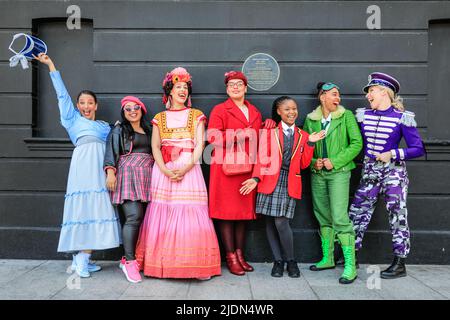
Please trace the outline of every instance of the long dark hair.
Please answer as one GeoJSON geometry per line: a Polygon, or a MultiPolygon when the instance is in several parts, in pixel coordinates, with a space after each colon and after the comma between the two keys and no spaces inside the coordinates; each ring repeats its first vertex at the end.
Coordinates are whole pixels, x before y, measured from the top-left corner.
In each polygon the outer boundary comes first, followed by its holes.
{"type": "Polygon", "coordinates": [[[272,108],[272,120],[273,120],[278,124],[281,120],[281,118],[279,114],[278,116],[277,110],[278,108],[284,101],[289,100],[295,101],[292,97],[288,96],[280,96],[273,101],[272,108]]]}
{"type": "MultiPolygon", "coordinates": [[[[135,136],[135,132],[131,124],[126,118],[124,112],[123,108],[121,111],[121,117],[122,119],[121,126],[126,138],[132,141],[134,140],[135,136]]],[[[140,125],[143,129],[146,134],[147,135],[151,137],[151,129],[150,122],[147,118],[146,120],[146,115],[142,110],[142,116],[140,120],[140,125]]]]}

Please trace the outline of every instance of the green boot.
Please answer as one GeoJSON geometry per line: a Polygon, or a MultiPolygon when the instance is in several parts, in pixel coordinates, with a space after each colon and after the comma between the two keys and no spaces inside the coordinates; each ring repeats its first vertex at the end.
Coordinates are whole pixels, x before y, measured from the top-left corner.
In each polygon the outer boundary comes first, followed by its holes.
{"type": "Polygon", "coordinates": [[[339,241],[340,241],[343,252],[344,260],[344,271],[340,279],[339,278],[339,283],[344,284],[349,284],[353,282],[357,277],[357,273],[355,263],[355,237],[351,234],[339,234],[338,237],[339,241]]]}
{"type": "Polygon", "coordinates": [[[328,227],[322,227],[320,230],[321,237],[321,241],[323,256],[322,260],[315,264],[310,266],[310,271],[320,271],[335,268],[334,257],[334,232],[332,228],[328,227]]]}

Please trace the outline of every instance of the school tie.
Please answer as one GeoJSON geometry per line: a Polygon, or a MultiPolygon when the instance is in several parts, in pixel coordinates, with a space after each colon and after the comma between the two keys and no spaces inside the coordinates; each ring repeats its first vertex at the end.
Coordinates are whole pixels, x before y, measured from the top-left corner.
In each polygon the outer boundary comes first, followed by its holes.
{"type": "MultiPolygon", "coordinates": [[[[323,140],[322,138],[322,158],[328,158],[327,149],[326,140],[326,136],[323,140]]],[[[329,123],[329,121],[326,121],[321,123],[321,129],[324,130],[326,129],[329,123]]]]}
{"type": "Polygon", "coordinates": [[[290,163],[290,159],[292,154],[293,138],[293,130],[290,128],[286,129],[286,130],[283,148],[282,165],[282,169],[287,170],[289,170],[290,163]]]}
{"type": "Polygon", "coordinates": [[[287,131],[287,136],[289,140],[290,145],[293,137],[293,130],[292,128],[288,128],[287,131]]]}

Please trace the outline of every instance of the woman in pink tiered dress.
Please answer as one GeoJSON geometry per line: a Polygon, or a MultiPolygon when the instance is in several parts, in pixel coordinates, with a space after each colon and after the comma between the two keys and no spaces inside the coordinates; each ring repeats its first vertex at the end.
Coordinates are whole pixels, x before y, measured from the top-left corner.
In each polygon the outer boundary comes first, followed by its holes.
{"type": "Polygon", "coordinates": [[[163,100],[168,110],[159,113],[153,118],[152,151],[156,164],[153,168],[151,184],[151,204],[147,209],[144,221],[141,228],[136,250],[136,260],[146,276],[161,278],[196,278],[202,280],[221,274],[219,246],[213,224],[209,217],[207,191],[199,162],[204,146],[204,135],[206,118],[201,111],[190,107],[190,97],[192,90],[192,83],[189,73],[183,68],[176,68],[167,74],[163,82],[164,96],[163,100]]]}

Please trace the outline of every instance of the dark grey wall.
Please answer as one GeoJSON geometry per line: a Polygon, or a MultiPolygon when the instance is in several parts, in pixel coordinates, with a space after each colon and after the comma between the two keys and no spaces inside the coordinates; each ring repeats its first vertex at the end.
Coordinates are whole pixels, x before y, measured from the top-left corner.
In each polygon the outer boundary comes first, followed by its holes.
{"type": "MultiPolygon", "coordinates": [[[[281,70],[279,82],[270,91],[260,92],[249,90],[248,99],[260,108],[264,118],[269,117],[271,102],[280,94],[289,94],[297,99],[300,109],[299,125],[303,123],[305,115],[315,107],[314,89],[317,82],[322,80],[338,82],[343,94],[343,104],[353,110],[366,104],[360,88],[366,83],[368,74],[374,71],[388,72],[400,80],[407,108],[416,113],[422,137],[426,140],[427,156],[408,163],[411,184],[408,201],[410,223],[412,231],[411,263],[450,263],[449,247],[450,243],[450,133],[443,121],[450,116],[446,94],[449,73],[450,21],[450,2],[444,1],[313,1],[203,1],[135,1],[1,1],[0,7],[0,166],[0,258],[65,258],[56,251],[63,206],[65,185],[72,147],[58,121],[57,104],[46,70],[36,64],[32,69],[10,68],[7,61],[11,55],[7,48],[13,34],[19,32],[34,33],[44,39],[73,97],[82,87],[94,90],[99,96],[99,118],[114,122],[119,116],[118,108],[121,97],[132,94],[142,97],[152,115],[162,110],[160,85],[165,72],[179,65],[186,67],[193,76],[194,86],[193,104],[209,115],[212,107],[226,98],[222,78],[225,71],[240,68],[246,57],[257,52],[267,52],[278,60],[281,70]],[[66,8],[72,4],[79,4],[83,20],[81,30],[65,30],[66,8]],[[381,9],[381,30],[367,30],[367,6],[377,4],[381,9]]],[[[319,239],[316,233],[317,224],[311,210],[309,179],[306,174],[304,197],[299,203],[294,221],[296,255],[300,261],[311,261],[319,258],[319,239]]],[[[381,202],[366,235],[361,261],[386,263],[391,257],[390,236],[386,213],[381,202]]],[[[255,221],[250,227],[248,243],[250,260],[268,262],[271,258],[261,221],[255,221]]],[[[96,254],[100,258],[118,258],[120,249],[96,254]]],[[[359,179],[359,168],[353,173],[352,194],[359,179]]],[[[205,179],[209,179],[208,168],[204,166],[205,179]]]]}

